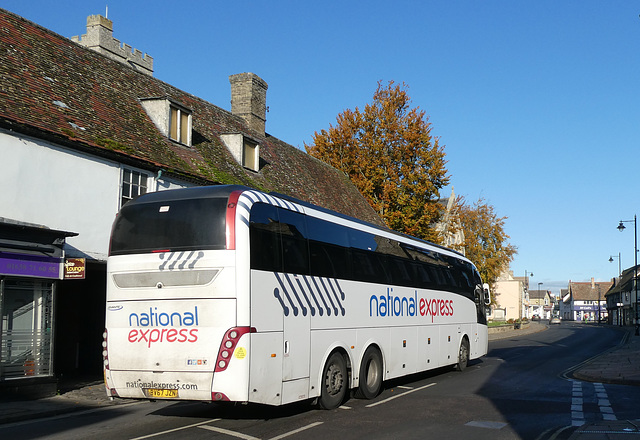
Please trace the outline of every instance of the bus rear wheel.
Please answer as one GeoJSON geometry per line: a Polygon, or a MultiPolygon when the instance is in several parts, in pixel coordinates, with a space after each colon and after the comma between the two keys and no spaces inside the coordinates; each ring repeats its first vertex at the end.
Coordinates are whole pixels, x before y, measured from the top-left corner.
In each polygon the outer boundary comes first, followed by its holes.
{"type": "Polygon", "coordinates": [[[348,386],[348,377],[346,363],[343,356],[339,353],[335,352],[328,359],[323,371],[321,393],[319,401],[320,407],[327,410],[336,408],[341,405],[344,400],[348,386]]]}
{"type": "Polygon", "coordinates": [[[382,386],[383,373],[382,358],[379,350],[374,347],[369,347],[365,352],[361,364],[359,374],[359,386],[355,394],[357,398],[361,398],[372,399],[378,395],[382,386]]]}
{"type": "Polygon", "coordinates": [[[460,345],[458,357],[458,361],[456,365],[456,371],[463,371],[467,367],[469,360],[469,343],[465,336],[462,341],[460,345]]]}

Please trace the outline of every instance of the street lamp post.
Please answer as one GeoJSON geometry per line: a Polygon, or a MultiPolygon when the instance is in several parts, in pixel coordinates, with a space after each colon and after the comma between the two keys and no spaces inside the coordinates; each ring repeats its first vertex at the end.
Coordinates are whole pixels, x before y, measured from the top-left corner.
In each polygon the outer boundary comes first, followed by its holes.
{"type": "Polygon", "coordinates": [[[619,290],[618,294],[618,298],[616,301],[617,319],[619,326],[622,326],[622,307],[618,307],[617,304],[621,304],[622,293],[620,284],[622,279],[621,278],[621,253],[619,252],[617,257],[613,255],[610,255],[609,262],[613,262],[615,257],[618,259],[619,266],[618,289],[619,290]]]}
{"type": "Polygon", "coordinates": [[[520,311],[519,312],[519,316],[520,320],[521,320],[523,316],[524,304],[526,297],[526,293],[528,292],[529,284],[529,277],[533,277],[535,275],[531,272],[527,273],[527,270],[525,270],[525,277],[524,284],[522,292],[522,297],[520,301],[519,307],[520,311]]]}
{"type": "Polygon", "coordinates": [[[622,232],[625,228],[624,223],[633,221],[634,225],[634,275],[635,297],[635,303],[634,307],[635,311],[635,336],[640,336],[640,327],[638,311],[638,283],[637,276],[638,278],[637,265],[638,267],[637,259],[637,255],[638,251],[637,246],[637,217],[635,214],[633,220],[620,221],[617,229],[622,232]]]}

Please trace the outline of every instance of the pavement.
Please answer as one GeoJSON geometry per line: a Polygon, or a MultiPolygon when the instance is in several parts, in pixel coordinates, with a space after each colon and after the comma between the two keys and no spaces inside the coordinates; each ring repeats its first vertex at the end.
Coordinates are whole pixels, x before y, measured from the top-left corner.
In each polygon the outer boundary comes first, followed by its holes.
{"type": "MultiPolygon", "coordinates": [[[[84,378],[60,383],[60,393],[53,397],[31,400],[19,400],[15,398],[0,397],[0,425],[81,412],[105,410],[117,406],[136,404],[137,401],[122,399],[109,399],[106,395],[104,384],[100,378],[84,378]]],[[[572,372],[573,378],[584,381],[640,386],[640,336],[634,336],[633,328],[618,328],[626,333],[620,344],[597,356],[582,363],[572,372]]],[[[640,419],[633,421],[602,421],[568,429],[565,433],[554,437],[572,440],[588,440],[640,438],[640,419]]],[[[493,340],[520,336],[546,330],[546,323],[533,322],[526,328],[489,335],[489,341],[493,340]]]]}

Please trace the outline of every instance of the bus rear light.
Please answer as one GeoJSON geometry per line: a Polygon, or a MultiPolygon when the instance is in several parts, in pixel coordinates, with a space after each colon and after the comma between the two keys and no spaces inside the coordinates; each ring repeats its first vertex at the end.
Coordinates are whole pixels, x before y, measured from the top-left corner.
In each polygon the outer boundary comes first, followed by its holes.
{"type": "Polygon", "coordinates": [[[247,333],[254,333],[257,331],[254,327],[250,327],[235,327],[230,329],[226,332],[220,347],[217,358],[215,372],[220,372],[226,370],[230,361],[230,359],[235,349],[238,342],[242,336],[247,333]]]}
{"type": "Polygon", "coordinates": [[[212,400],[215,401],[229,401],[229,399],[224,393],[216,392],[212,392],[212,400]]]}
{"type": "Polygon", "coordinates": [[[107,328],[103,333],[103,340],[102,344],[103,350],[102,354],[103,356],[103,361],[104,369],[107,370],[109,369],[109,364],[108,351],[107,346],[108,348],[108,337],[107,328]]]}

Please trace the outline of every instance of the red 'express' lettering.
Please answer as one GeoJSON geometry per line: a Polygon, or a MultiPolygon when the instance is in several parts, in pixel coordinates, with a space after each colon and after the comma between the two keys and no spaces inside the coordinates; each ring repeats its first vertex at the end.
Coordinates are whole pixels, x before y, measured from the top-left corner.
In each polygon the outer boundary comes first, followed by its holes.
{"type": "Polygon", "coordinates": [[[159,342],[167,342],[172,343],[174,342],[183,343],[187,342],[192,343],[198,341],[198,329],[188,329],[184,328],[179,330],[174,328],[168,329],[164,328],[160,329],[139,329],[130,329],[127,340],[131,343],[136,343],[141,342],[146,343],[147,347],[150,348],[152,343],[159,342]]]}

